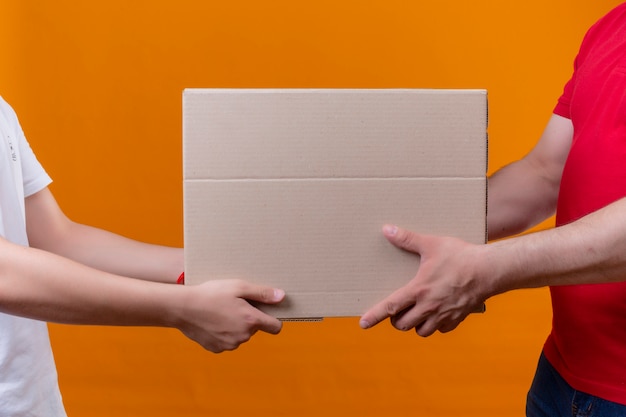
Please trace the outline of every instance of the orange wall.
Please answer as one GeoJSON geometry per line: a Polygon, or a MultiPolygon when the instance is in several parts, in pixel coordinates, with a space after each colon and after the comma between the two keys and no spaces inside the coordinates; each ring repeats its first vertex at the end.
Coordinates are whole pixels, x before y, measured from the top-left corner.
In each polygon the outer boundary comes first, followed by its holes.
{"type": "MultiPolygon", "coordinates": [[[[182,245],[181,90],[186,87],[349,87],[488,88],[490,107],[490,172],[525,153],[535,142],[571,69],[571,64],[585,29],[619,1],[613,0],[568,0],[510,2],[498,0],[383,1],[351,0],[286,1],[124,0],[90,1],[4,0],[0,20],[1,49],[0,92],[15,108],[34,149],[56,182],[51,187],[68,216],[138,239],[169,245],[182,245]]],[[[549,328],[550,314],[546,289],[505,294],[490,301],[486,315],[469,317],[455,332],[426,339],[393,330],[387,323],[367,332],[359,330],[356,319],[330,319],[320,323],[287,323],[279,336],[260,335],[237,351],[216,356],[204,351],[175,331],[162,329],[50,326],[67,410],[74,416],[304,416],[333,415],[522,416],[525,394],[539,350],[549,328]]]]}

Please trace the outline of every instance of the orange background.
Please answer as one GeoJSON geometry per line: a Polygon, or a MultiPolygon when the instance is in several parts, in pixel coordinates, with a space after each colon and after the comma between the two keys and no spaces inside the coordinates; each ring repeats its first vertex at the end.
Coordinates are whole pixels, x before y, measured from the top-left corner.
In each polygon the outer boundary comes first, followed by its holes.
{"type": "MultiPolygon", "coordinates": [[[[55,181],[51,188],[67,214],[75,220],[102,227],[133,238],[168,245],[182,245],[181,91],[186,87],[487,88],[490,102],[490,172],[525,154],[537,139],[570,72],[577,48],[587,27],[619,1],[535,0],[514,3],[500,0],[378,1],[357,0],[277,1],[142,1],[3,0],[0,16],[0,94],[15,107],[34,150],[55,181]]],[[[70,416],[316,416],[321,415],[522,416],[525,396],[551,317],[546,289],[512,292],[489,300],[487,314],[468,318],[455,332],[426,339],[393,330],[387,322],[369,331],[359,330],[356,318],[328,319],[321,323],[286,323],[280,336],[259,335],[235,352],[216,355],[204,351],[174,330],[50,325],[66,405],[70,416]]]]}

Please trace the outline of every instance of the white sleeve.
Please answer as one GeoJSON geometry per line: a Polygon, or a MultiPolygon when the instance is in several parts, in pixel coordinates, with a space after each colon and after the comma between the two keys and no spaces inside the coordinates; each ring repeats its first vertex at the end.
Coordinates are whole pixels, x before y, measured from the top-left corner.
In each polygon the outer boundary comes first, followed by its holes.
{"type": "Polygon", "coordinates": [[[24,190],[24,196],[27,197],[47,187],[52,181],[52,180],[37,159],[23,133],[20,127],[20,139],[19,144],[21,156],[24,190]]]}
{"type": "Polygon", "coordinates": [[[24,135],[22,128],[14,111],[6,101],[0,97],[0,110],[9,124],[9,129],[12,130],[18,139],[18,152],[20,156],[22,172],[24,192],[24,197],[27,197],[41,190],[49,185],[52,181],[51,179],[37,159],[24,135]]]}

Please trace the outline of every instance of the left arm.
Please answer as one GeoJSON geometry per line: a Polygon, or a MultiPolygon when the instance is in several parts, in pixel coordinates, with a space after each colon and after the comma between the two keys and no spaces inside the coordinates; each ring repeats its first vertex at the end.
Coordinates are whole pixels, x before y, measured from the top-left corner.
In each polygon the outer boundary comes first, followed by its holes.
{"type": "Polygon", "coordinates": [[[153,281],[174,283],[184,268],[184,258],[182,249],[144,243],[96,228],[74,222],[63,213],[49,189],[45,189],[25,199],[27,230],[30,246],[60,255],[99,270],[115,274],[153,281]]]}

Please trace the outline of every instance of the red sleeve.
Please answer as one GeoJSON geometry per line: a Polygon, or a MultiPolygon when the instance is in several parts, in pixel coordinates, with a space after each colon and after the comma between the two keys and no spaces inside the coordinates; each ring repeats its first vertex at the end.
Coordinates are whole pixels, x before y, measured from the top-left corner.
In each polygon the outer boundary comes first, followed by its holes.
{"type": "Polygon", "coordinates": [[[563,93],[559,98],[553,112],[555,114],[566,118],[571,119],[570,109],[571,89],[572,91],[573,78],[565,85],[563,93]]]}

